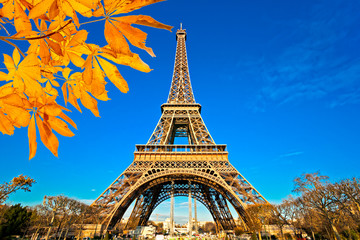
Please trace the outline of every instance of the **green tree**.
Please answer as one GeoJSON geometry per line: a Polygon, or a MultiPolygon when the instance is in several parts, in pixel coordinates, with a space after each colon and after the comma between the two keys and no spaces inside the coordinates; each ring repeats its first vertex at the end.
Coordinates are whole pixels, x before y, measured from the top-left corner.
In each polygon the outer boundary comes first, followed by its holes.
{"type": "Polygon", "coordinates": [[[16,204],[6,209],[3,214],[3,222],[0,226],[0,238],[2,239],[7,237],[11,235],[20,235],[24,233],[28,225],[29,225],[32,212],[28,211],[26,207],[22,207],[20,204],[16,204]]]}

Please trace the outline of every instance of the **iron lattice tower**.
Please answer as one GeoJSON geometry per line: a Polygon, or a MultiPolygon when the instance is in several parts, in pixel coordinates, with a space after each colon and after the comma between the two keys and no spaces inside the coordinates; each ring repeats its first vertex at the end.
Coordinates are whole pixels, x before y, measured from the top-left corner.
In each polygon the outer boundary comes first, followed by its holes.
{"type": "Polygon", "coordinates": [[[135,204],[127,224],[126,228],[132,229],[139,225],[146,225],[152,212],[159,204],[173,196],[188,196],[191,192],[191,197],[202,203],[210,212],[218,229],[229,230],[236,226],[234,219],[229,209],[228,202],[232,205],[239,215],[245,226],[251,224],[251,219],[246,211],[248,204],[261,203],[267,203],[266,199],[229,163],[226,145],[217,145],[212,138],[201,117],[201,105],[196,103],[191,85],[186,50],[186,32],[183,28],[176,32],[177,46],[173,76],[169,96],[167,102],[161,106],[162,115],[151,137],[145,145],[136,145],[133,163],[91,204],[100,211],[107,229],[111,229],[120,221],[130,204],[135,200],[135,204]],[[175,145],[174,140],[178,137],[185,137],[189,140],[187,145],[175,145]]]}

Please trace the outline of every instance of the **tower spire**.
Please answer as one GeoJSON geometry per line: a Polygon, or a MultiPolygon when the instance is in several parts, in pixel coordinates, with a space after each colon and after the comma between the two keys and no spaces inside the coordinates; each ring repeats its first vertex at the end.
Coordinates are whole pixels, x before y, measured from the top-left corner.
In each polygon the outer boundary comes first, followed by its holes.
{"type": "Polygon", "coordinates": [[[185,41],[186,41],[186,30],[182,28],[182,23],[180,23],[180,29],[176,33],[177,44],[175,60],[173,76],[169,96],[167,102],[168,103],[184,104],[195,103],[195,99],[193,93],[191,85],[187,57],[185,41]]]}

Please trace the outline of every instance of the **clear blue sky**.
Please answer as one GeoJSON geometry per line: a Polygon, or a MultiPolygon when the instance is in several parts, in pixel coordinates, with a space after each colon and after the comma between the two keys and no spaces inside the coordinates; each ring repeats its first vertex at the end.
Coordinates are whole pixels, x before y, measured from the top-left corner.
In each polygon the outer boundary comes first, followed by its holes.
{"type": "MultiPolygon", "coordinates": [[[[360,165],[360,30],[360,1],[325,0],[293,1],[283,0],[265,1],[225,0],[220,2],[211,0],[170,0],[138,10],[137,14],[150,15],[162,22],[175,26],[174,32],[143,27],[149,33],[147,45],[152,47],[157,57],[153,59],[143,51],[133,48],[154,70],[147,74],[125,67],[120,67],[120,71],[129,83],[130,91],[126,94],[121,93],[109,83],[111,101],[99,103],[101,118],[96,118],[86,108],[81,115],[74,108],[71,115],[79,127],[74,138],[60,137],[59,158],[54,157],[39,141],[37,156],[28,162],[27,129],[17,129],[14,136],[0,135],[1,156],[0,182],[8,181],[20,174],[28,175],[37,180],[30,193],[17,192],[9,200],[29,205],[40,203],[44,195],[62,194],[90,202],[98,197],[113,180],[121,174],[132,161],[135,144],[145,144],[161,116],[160,105],[166,101],[170,86],[173,68],[176,43],[175,33],[181,21],[188,34],[187,47],[191,79],[196,101],[202,105],[202,117],[216,143],[228,145],[230,162],[271,202],[279,202],[292,192],[294,178],[304,173],[319,171],[334,181],[359,175],[360,165]]],[[[91,26],[89,38],[100,45],[105,43],[100,32],[104,23],[99,23],[91,26]]],[[[186,207],[186,199],[176,199],[180,218],[181,207],[186,207]]],[[[13,52],[9,45],[0,43],[0,51],[13,52]]],[[[168,214],[165,202],[156,211],[161,214],[168,214]]],[[[203,213],[203,218],[210,216],[203,213]]]]}

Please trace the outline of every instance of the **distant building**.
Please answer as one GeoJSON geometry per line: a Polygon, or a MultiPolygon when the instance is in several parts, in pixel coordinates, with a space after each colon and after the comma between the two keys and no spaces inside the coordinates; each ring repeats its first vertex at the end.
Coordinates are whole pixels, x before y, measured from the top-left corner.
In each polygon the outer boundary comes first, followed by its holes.
{"type": "Polygon", "coordinates": [[[156,227],[154,226],[139,226],[135,229],[134,234],[135,238],[143,237],[146,238],[151,238],[155,237],[156,229],[156,227]]]}
{"type": "Polygon", "coordinates": [[[166,218],[164,222],[163,220],[163,230],[167,231],[168,233],[170,230],[170,218],[166,218]]]}

